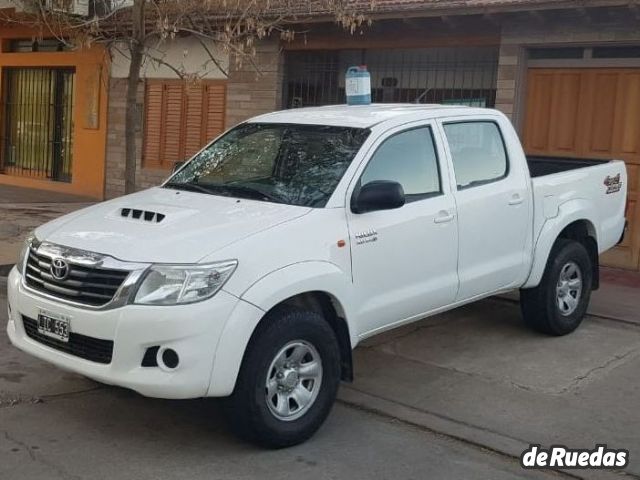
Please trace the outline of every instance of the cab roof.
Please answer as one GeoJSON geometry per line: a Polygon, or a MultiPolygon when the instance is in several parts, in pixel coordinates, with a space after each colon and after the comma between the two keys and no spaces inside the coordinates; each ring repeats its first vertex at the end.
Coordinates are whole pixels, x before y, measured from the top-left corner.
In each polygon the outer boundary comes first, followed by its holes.
{"type": "Polygon", "coordinates": [[[258,116],[248,120],[252,123],[281,123],[319,125],[337,126],[359,128],[370,128],[383,122],[396,123],[403,123],[403,120],[425,119],[443,116],[468,115],[486,113],[487,109],[448,105],[424,104],[371,104],[369,105],[338,105],[292,109],[279,111],[258,116]]]}

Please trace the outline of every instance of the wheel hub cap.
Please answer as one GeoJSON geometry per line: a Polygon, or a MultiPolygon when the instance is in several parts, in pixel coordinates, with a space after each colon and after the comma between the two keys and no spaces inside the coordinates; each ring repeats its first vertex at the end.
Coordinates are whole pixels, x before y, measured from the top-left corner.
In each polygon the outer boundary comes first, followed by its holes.
{"type": "Polygon", "coordinates": [[[295,369],[290,369],[283,375],[283,379],[278,381],[279,385],[287,389],[292,389],[297,386],[299,380],[299,376],[295,369]]]}
{"type": "Polygon", "coordinates": [[[583,279],[580,267],[574,262],[569,262],[561,269],[556,289],[556,298],[558,308],[562,316],[568,316],[574,313],[578,307],[581,299],[583,287],[583,279]]]}
{"type": "Polygon", "coordinates": [[[314,403],[320,390],[322,379],[322,363],[318,352],[315,347],[306,341],[297,340],[287,343],[275,356],[268,370],[265,387],[265,394],[267,406],[274,417],[283,421],[293,421],[304,415],[314,403]]]}

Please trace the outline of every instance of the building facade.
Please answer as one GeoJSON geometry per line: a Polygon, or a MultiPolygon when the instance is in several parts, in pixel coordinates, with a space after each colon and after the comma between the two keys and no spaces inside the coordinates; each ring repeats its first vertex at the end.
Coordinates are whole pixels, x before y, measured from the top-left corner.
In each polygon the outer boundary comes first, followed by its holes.
{"type": "Polygon", "coordinates": [[[14,24],[6,24],[0,27],[0,184],[15,185],[76,194],[92,198],[100,198],[104,195],[106,134],[107,130],[107,95],[108,73],[106,66],[104,49],[98,47],[72,52],[56,39],[38,39],[37,33],[14,24]]]}
{"type": "MultiPolygon", "coordinates": [[[[460,104],[497,108],[509,116],[516,127],[528,154],[578,158],[623,158],[629,172],[627,217],[631,225],[623,244],[604,257],[604,264],[640,271],[640,16],[640,7],[627,0],[478,0],[471,2],[384,0],[371,13],[373,24],[350,33],[335,25],[328,15],[314,11],[301,16],[300,34],[290,43],[271,38],[258,44],[254,62],[241,65],[221,54],[215,69],[187,38],[178,39],[161,54],[187,73],[199,73],[205,80],[194,83],[179,81],[171,70],[148,64],[138,88],[138,107],[142,126],[138,134],[137,187],[154,186],[167,177],[174,163],[186,159],[218,134],[249,117],[273,110],[344,102],[344,76],[347,66],[366,64],[372,75],[373,101],[396,102],[460,104]]],[[[111,64],[97,48],[88,52],[45,51],[26,44],[26,32],[10,31],[1,28],[0,69],[4,115],[1,130],[0,183],[32,186],[82,194],[96,198],[111,198],[124,193],[126,60],[114,55],[111,64]],[[37,110],[24,105],[26,97],[42,104],[37,110]]]]}

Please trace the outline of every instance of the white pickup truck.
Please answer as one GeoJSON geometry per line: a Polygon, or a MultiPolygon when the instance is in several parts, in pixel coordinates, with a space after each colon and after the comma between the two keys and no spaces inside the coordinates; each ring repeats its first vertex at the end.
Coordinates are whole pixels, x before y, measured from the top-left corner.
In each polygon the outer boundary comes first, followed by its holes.
{"type": "Polygon", "coordinates": [[[15,346],[48,362],[105,383],[127,387],[147,396],[166,398],[225,397],[231,422],[244,437],[271,447],[291,446],[312,436],[330,412],[341,379],[352,380],[352,349],[367,337],[498,293],[520,288],[524,321],[536,330],[555,336],[570,333],[583,321],[592,290],[598,286],[598,256],[619,242],[625,229],[626,173],[624,162],[536,158],[527,159],[509,120],[499,112],[475,108],[415,105],[374,105],[310,108],[261,115],[230,130],[203,149],[159,187],[95,205],[41,226],[30,236],[8,280],[9,338],[15,346]]]}

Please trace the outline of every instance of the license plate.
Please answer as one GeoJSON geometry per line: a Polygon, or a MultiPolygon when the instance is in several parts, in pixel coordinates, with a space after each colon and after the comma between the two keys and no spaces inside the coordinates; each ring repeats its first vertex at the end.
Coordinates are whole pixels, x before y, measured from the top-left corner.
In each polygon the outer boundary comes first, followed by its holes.
{"type": "Polygon", "coordinates": [[[43,311],[38,314],[38,331],[39,333],[63,342],[69,342],[70,322],[70,318],[65,316],[43,311]]]}

